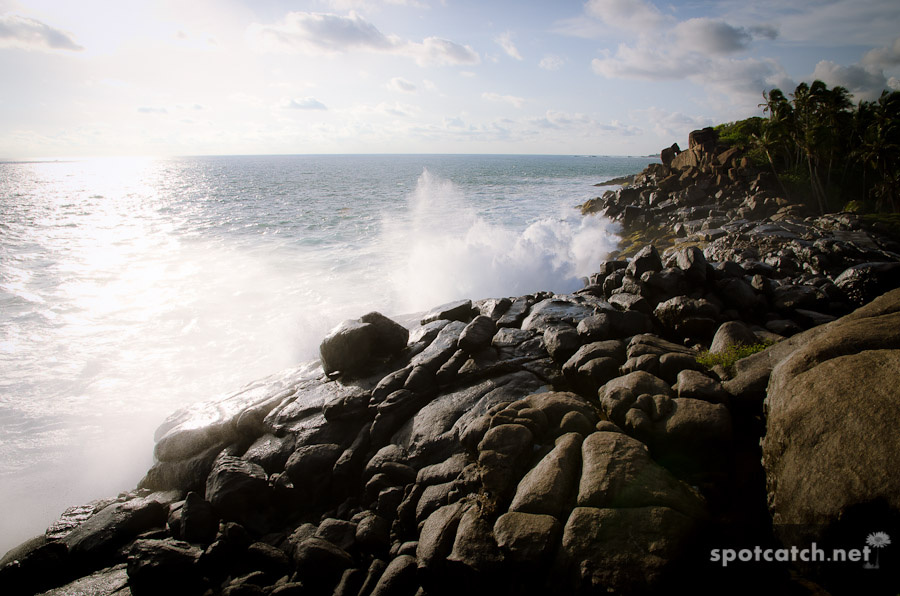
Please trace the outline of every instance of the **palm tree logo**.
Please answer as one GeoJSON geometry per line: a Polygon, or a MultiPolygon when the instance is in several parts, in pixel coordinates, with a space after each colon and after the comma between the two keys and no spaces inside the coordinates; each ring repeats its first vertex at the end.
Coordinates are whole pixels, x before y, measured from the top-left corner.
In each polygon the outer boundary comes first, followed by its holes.
{"type": "Polygon", "coordinates": [[[869,534],[866,540],[866,544],[876,550],[876,560],[874,564],[867,562],[864,566],[864,568],[871,569],[880,569],[879,560],[879,554],[881,549],[891,544],[890,536],[884,532],[875,532],[870,534],[869,534]]]}

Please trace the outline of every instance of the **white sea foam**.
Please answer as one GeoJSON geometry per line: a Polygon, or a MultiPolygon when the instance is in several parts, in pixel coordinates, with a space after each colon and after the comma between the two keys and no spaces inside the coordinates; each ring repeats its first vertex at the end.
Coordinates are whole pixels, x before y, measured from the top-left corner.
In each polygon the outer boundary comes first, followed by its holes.
{"type": "MultiPolygon", "coordinates": [[[[574,291],[583,285],[583,278],[594,272],[619,241],[614,224],[602,216],[583,217],[568,204],[557,218],[542,218],[520,229],[486,221],[453,182],[433,175],[426,169],[419,178],[415,191],[408,197],[408,217],[384,221],[385,244],[395,247],[392,262],[396,306],[402,310],[421,310],[456,299],[514,296],[542,290],[561,292],[574,291]]],[[[548,210],[554,210],[561,206],[551,205],[548,210]]]]}

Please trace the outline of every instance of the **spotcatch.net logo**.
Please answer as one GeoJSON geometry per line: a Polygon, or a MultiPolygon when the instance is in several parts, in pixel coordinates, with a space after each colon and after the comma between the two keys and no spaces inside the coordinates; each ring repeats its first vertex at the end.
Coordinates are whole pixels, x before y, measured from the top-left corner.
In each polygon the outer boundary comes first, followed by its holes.
{"type": "Polygon", "coordinates": [[[734,563],[765,562],[862,563],[864,569],[880,569],[879,557],[880,551],[891,544],[890,536],[884,532],[873,532],[866,537],[865,545],[860,548],[834,548],[827,551],[821,548],[814,542],[807,548],[792,546],[788,548],[764,548],[760,546],[740,549],[726,548],[710,550],[710,562],[719,563],[724,567],[734,563]]]}

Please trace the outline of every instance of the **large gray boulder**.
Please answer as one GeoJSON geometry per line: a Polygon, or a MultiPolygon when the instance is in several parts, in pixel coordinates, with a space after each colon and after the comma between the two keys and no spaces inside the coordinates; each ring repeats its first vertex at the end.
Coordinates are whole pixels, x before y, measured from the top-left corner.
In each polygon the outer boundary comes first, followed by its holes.
{"type": "Polygon", "coordinates": [[[777,533],[784,541],[796,544],[823,543],[828,535],[841,535],[843,520],[858,520],[879,510],[881,516],[900,514],[900,476],[896,475],[897,455],[900,451],[900,411],[897,407],[897,389],[900,376],[900,290],[894,290],[843,318],[806,334],[808,340],[775,366],[768,384],[766,435],[762,443],[770,506],[777,533]]]}

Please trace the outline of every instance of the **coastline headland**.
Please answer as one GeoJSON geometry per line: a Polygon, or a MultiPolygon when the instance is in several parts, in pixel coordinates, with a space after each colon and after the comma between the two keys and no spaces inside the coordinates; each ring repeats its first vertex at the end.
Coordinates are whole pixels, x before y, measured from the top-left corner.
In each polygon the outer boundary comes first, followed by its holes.
{"type": "Polygon", "coordinates": [[[374,311],[344,323],[322,340],[320,366],[295,368],[254,383],[219,401],[177,411],[156,431],[155,463],[133,492],[71,508],[46,533],[11,550],[0,562],[0,589],[5,594],[144,594],[279,595],[551,594],[760,593],[876,593],[897,587],[900,495],[897,381],[900,376],[900,244],[890,225],[847,212],[814,216],[779,193],[777,182],[707,130],[692,132],[687,151],[672,147],[628,184],[582,205],[585,216],[598,211],[621,222],[627,232],[624,247],[572,294],[541,293],[443,304],[408,328],[374,311]]]}

